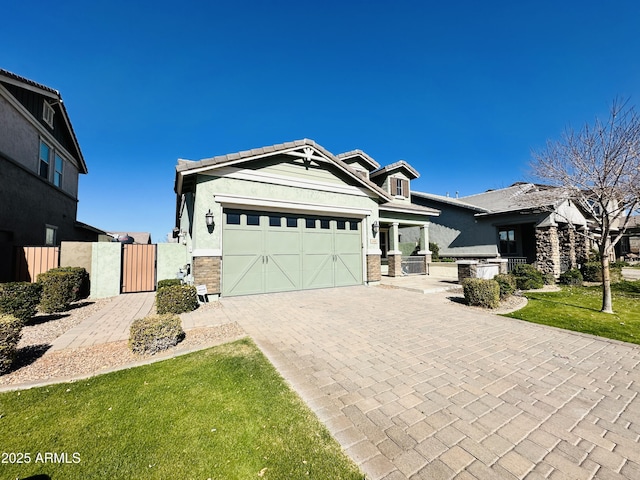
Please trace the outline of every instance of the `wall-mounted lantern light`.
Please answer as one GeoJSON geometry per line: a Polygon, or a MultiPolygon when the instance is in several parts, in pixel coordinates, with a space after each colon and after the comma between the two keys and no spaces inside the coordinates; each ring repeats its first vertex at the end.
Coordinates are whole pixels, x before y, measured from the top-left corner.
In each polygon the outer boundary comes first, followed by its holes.
{"type": "Polygon", "coordinates": [[[378,234],[379,230],[379,223],[378,221],[374,221],[372,225],[372,232],[374,237],[378,234]]]}
{"type": "Polygon", "coordinates": [[[205,214],[206,224],[209,227],[213,226],[214,222],[214,216],[210,209],[209,209],[207,213],[205,214]]]}

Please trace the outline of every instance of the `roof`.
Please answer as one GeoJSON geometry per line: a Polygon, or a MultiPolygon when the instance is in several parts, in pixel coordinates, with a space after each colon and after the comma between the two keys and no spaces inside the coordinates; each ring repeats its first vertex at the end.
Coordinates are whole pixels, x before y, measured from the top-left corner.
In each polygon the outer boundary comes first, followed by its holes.
{"type": "Polygon", "coordinates": [[[558,188],[537,185],[530,183],[518,183],[509,187],[490,191],[460,198],[465,202],[486,209],[488,213],[502,213],[525,210],[531,210],[556,206],[570,197],[566,190],[558,188]]]}
{"type": "Polygon", "coordinates": [[[120,237],[128,236],[134,239],[134,243],[139,244],[151,244],[151,234],[148,232],[123,232],[125,231],[120,232],[108,231],[107,234],[117,239],[120,237]]]}
{"type": "Polygon", "coordinates": [[[398,212],[403,213],[422,214],[432,216],[440,216],[440,211],[436,209],[432,208],[409,203],[393,202],[383,203],[385,204],[380,205],[379,209],[385,211],[398,212]]]}
{"type": "Polygon", "coordinates": [[[451,205],[456,206],[462,208],[469,209],[478,212],[488,212],[488,210],[462,201],[457,198],[450,198],[452,197],[438,195],[415,191],[411,191],[411,195],[442,203],[451,205]]]}
{"type": "MultiPolygon", "coordinates": [[[[289,142],[213,157],[195,161],[179,159],[176,168],[176,193],[182,189],[182,176],[202,171],[240,163],[246,160],[270,156],[280,153],[293,153],[303,147],[311,147],[321,154],[324,158],[334,164],[363,186],[372,191],[386,201],[391,201],[391,196],[387,192],[369,180],[362,177],[354,169],[313,140],[305,139],[289,142]]],[[[309,153],[309,159],[313,158],[313,154],[309,153]]]]}
{"type": "Polygon", "coordinates": [[[80,173],[88,174],[88,169],[78,142],[75,132],[73,128],[67,111],[59,91],[52,88],[29,79],[11,72],[4,69],[0,68],[0,79],[17,86],[27,89],[56,100],[60,108],[64,123],[69,133],[76,151],[71,153],[75,153],[76,159],[80,163],[78,165],[80,173]]]}
{"type": "Polygon", "coordinates": [[[345,160],[357,157],[361,157],[360,158],[371,167],[369,171],[373,171],[380,168],[380,164],[367,154],[363,151],[359,149],[354,150],[336,155],[336,159],[337,158],[344,161],[345,160]]]}
{"type": "Polygon", "coordinates": [[[371,173],[370,176],[372,178],[380,175],[386,173],[390,172],[396,169],[402,169],[406,171],[412,179],[419,178],[420,174],[404,160],[401,160],[396,162],[379,169],[371,173]]]}

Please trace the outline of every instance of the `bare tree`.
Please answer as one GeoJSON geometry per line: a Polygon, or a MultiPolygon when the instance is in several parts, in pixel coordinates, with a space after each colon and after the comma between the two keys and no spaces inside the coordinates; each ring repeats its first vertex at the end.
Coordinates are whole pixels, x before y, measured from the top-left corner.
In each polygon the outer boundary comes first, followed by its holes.
{"type": "Polygon", "coordinates": [[[613,100],[608,118],[605,122],[596,119],[593,125],[586,124],[579,132],[567,128],[558,141],[548,141],[544,150],[533,152],[532,170],[535,176],[552,185],[569,189],[574,200],[583,210],[592,224],[588,230],[589,236],[598,249],[602,268],[602,312],[613,313],[609,264],[615,247],[625,232],[631,215],[638,212],[640,205],[640,118],[633,107],[627,106],[627,101],[613,100]]]}

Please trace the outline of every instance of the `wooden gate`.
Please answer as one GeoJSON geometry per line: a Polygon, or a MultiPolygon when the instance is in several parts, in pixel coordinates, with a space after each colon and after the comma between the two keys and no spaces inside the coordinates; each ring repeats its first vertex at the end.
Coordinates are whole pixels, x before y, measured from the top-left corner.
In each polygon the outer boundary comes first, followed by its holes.
{"type": "Polygon", "coordinates": [[[15,247],[14,254],[14,281],[36,282],[38,275],[59,266],[59,247],[28,247],[15,247]]]}
{"type": "Polygon", "coordinates": [[[124,244],[122,255],[122,272],[121,293],[128,293],[154,291],[156,284],[156,244],[124,244]]]}

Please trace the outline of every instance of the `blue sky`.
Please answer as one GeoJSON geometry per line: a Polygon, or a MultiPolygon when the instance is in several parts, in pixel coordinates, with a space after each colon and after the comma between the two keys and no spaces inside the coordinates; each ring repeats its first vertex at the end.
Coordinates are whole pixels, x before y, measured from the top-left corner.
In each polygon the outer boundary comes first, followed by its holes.
{"type": "Polygon", "coordinates": [[[560,136],[563,129],[606,116],[611,101],[618,96],[640,105],[640,3],[634,0],[590,1],[345,1],[103,1],[20,1],[3,4],[3,45],[0,51],[0,67],[61,91],[90,171],[80,179],[79,220],[107,230],[151,231],[154,241],[162,241],[173,227],[175,204],[173,185],[177,158],[198,159],[309,137],[336,154],[359,147],[383,165],[404,159],[422,173],[411,188],[437,194],[468,195],[526,180],[531,151],[560,136]]]}

